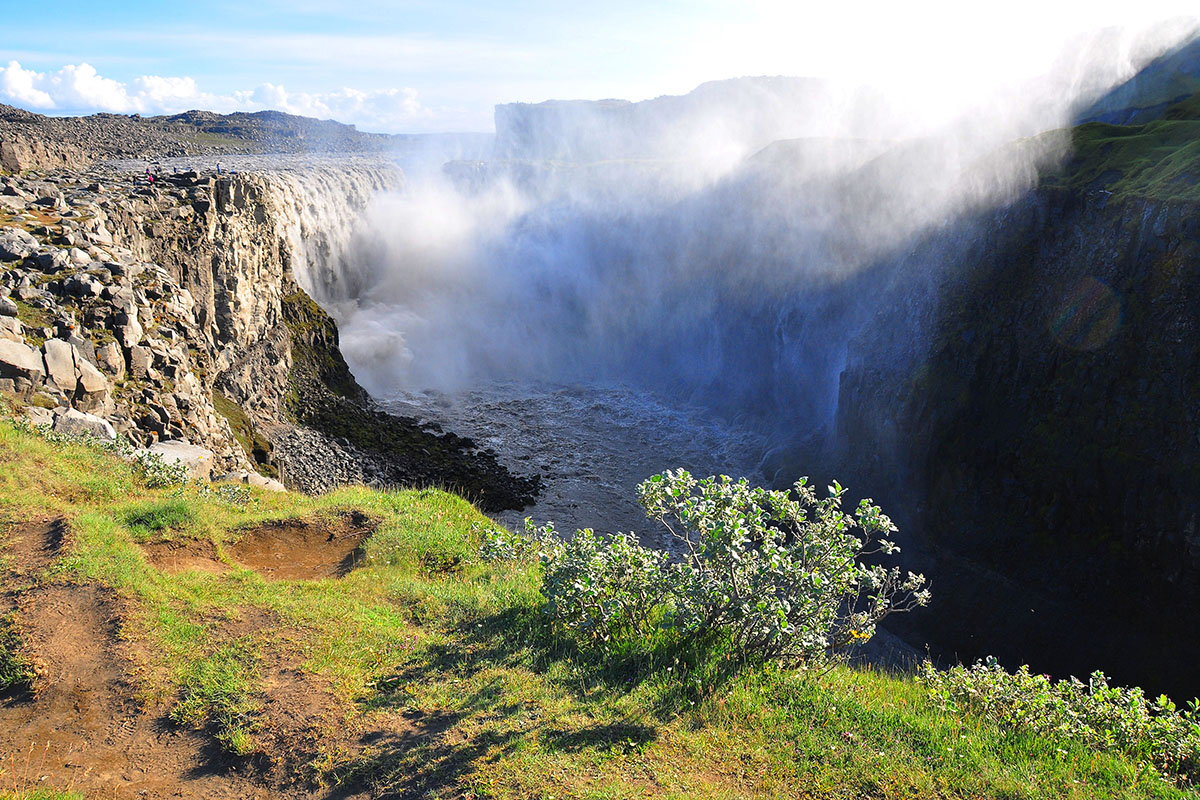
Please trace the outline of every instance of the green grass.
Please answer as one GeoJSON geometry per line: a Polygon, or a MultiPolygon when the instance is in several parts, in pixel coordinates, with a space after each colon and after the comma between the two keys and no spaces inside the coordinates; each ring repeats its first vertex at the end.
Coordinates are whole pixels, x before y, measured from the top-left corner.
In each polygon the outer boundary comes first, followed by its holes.
{"type": "Polygon", "coordinates": [[[542,621],[536,566],[518,563],[483,563],[475,556],[479,527],[491,524],[463,499],[435,490],[382,492],[350,487],[319,497],[255,491],[241,507],[190,491],[142,488],[126,466],[84,446],[56,446],[0,421],[0,523],[61,514],[71,527],[64,553],[40,580],[103,584],[124,600],[123,636],[144,646],[138,698],[149,707],[166,708],[178,724],[204,729],[232,753],[251,753],[270,746],[264,708],[272,671],[282,665],[321,680],[344,715],[313,752],[302,753],[312,772],[327,782],[349,781],[395,796],[461,797],[864,798],[1185,798],[1197,795],[1168,785],[1127,759],[1056,740],[1013,733],[980,718],[943,710],[911,678],[839,666],[823,672],[766,668],[724,672],[687,653],[601,665],[555,637],[542,621]],[[352,511],[364,514],[378,527],[365,544],[363,564],[341,579],[273,582],[231,561],[227,547],[255,525],[274,520],[330,517],[352,511]],[[224,572],[185,571],[170,575],[152,566],[139,541],[209,539],[228,568],[224,572]],[[345,736],[379,729],[399,732],[347,748],[345,736]]]}
{"type": "Polygon", "coordinates": [[[32,666],[21,651],[21,643],[13,614],[0,616],[0,695],[19,692],[31,688],[35,676],[32,666]]]}
{"type": "Polygon", "coordinates": [[[269,461],[272,448],[270,442],[257,430],[252,421],[242,408],[229,398],[219,392],[213,391],[213,404],[216,411],[227,421],[237,440],[248,457],[254,460],[261,473],[269,477],[277,477],[277,470],[269,461]]]}
{"type": "Polygon", "coordinates": [[[1200,201],[1200,93],[1169,108],[1163,118],[1138,125],[1123,126],[1092,122],[1077,127],[1071,131],[1072,153],[1061,169],[1045,178],[1045,185],[1080,191],[1109,191],[1115,201],[1134,199],[1194,202],[1200,201]]]}
{"type": "Polygon", "coordinates": [[[196,512],[194,504],[183,498],[174,498],[166,500],[138,504],[128,510],[123,516],[123,521],[135,538],[144,540],[156,534],[168,534],[172,531],[185,532],[196,523],[196,512]]]}

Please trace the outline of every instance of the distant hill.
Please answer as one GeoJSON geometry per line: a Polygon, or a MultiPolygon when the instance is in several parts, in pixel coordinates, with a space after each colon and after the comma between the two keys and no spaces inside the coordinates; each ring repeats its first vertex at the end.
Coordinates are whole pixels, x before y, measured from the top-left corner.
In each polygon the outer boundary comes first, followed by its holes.
{"type": "Polygon", "coordinates": [[[147,159],[230,154],[285,153],[366,153],[416,149],[433,142],[456,145],[458,149],[480,150],[491,140],[488,134],[382,134],[361,132],[352,125],[271,111],[226,114],[195,110],[173,115],[149,117],[103,113],[82,117],[49,117],[0,103],[0,168],[10,172],[61,167],[79,167],[98,159],[127,158],[147,159]]]}
{"type": "Polygon", "coordinates": [[[1128,81],[1108,92],[1096,102],[1082,111],[1076,118],[1077,123],[1098,122],[1120,125],[1139,124],[1161,118],[1169,107],[1200,92],[1200,38],[1196,38],[1154,60],[1128,81]]]}

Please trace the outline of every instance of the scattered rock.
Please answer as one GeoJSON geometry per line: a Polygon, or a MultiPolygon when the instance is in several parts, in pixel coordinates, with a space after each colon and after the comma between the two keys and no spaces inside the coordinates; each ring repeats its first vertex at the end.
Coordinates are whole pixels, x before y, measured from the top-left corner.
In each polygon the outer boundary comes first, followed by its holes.
{"type": "Polygon", "coordinates": [[[180,440],[164,440],[151,445],[147,450],[162,457],[166,463],[181,463],[187,468],[189,477],[193,479],[206,481],[211,479],[214,462],[214,454],[211,450],[180,440]]]}
{"type": "Polygon", "coordinates": [[[0,377],[24,380],[31,385],[40,384],[46,374],[43,361],[39,353],[32,348],[22,343],[15,342],[0,338],[0,377]]]}
{"type": "Polygon", "coordinates": [[[36,252],[39,245],[37,239],[25,231],[19,228],[5,228],[0,230],[0,261],[7,262],[20,261],[36,252]]]}
{"type": "Polygon", "coordinates": [[[113,427],[107,420],[89,413],[81,412],[73,408],[56,409],[54,416],[53,431],[71,435],[82,435],[87,434],[111,440],[116,439],[116,433],[113,427]]]}

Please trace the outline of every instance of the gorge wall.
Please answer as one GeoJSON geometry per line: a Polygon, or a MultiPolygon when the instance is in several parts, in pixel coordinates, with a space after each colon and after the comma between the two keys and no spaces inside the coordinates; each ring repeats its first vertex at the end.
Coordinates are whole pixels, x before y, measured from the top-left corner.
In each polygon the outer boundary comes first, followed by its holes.
{"type": "Polygon", "coordinates": [[[1196,349],[1200,246],[1197,206],[1188,200],[1116,199],[1105,189],[1077,191],[1046,185],[996,214],[970,223],[972,241],[960,251],[968,270],[947,274],[936,305],[922,321],[884,312],[863,336],[893,336],[905,326],[926,325],[929,347],[921,357],[851,363],[842,375],[837,435],[844,444],[843,469],[861,484],[879,487],[918,536],[912,556],[935,580],[937,601],[927,614],[903,620],[911,636],[935,644],[946,658],[969,660],[991,654],[1052,673],[1081,675],[1098,667],[1134,683],[1190,697],[1200,688],[1200,645],[1180,632],[1178,620],[1200,606],[1200,536],[1195,529],[1200,478],[1196,401],[1200,362],[1196,349]]]}
{"type": "MultiPolygon", "coordinates": [[[[189,172],[160,176],[156,183],[130,177],[131,168],[98,167],[90,171],[7,177],[0,200],[0,284],[4,293],[5,350],[0,356],[0,381],[31,407],[37,419],[67,427],[69,411],[86,414],[93,433],[124,435],[142,445],[181,440],[212,451],[213,472],[276,476],[296,488],[320,491],[345,482],[455,486],[485,507],[520,506],[536,487],[535,480],[514,478],[467,440],[375,411],[341,359],[336,326],[295,282],[294,264],[320,252],[319,236],[311,242],[303,225],[309,211],[295,184],[268,170],[227,176],[189,172]]],[[[403,179],[395,168],[343,164],[331,172],[311,165],[304,174],[375,190],[403,179]]],[[[335,192],[336,212],[352,217],[364,193],[335,192]]]]}

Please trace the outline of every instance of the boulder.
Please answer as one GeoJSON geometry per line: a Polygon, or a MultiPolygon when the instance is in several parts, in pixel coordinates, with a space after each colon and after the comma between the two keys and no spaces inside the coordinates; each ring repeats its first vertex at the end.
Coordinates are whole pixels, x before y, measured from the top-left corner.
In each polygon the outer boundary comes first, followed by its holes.
{"type": "Polygon", "coordinates": [[[214,452],[205,448],[191,444],[184,440],[162,440],[148,447],[147,451],[158,455],[167,463],[179,463],[185,466],[190,478],[198,480],[210,480],[214,463],[214,452]]]}
{"type": "Polygon", "coordinates": [[[116,324],[114,332],[119,343],[126,348],[132,348],[140,343],[144,335],[144,331],[139,322],[136,311],[130,310],[119,313],[116,318],[116,324]]]}
{"type": "Polygon", "coordinates": [[[152,363],[152,353],[148,348],[137,345],[133,345],[129,350],[129,372],[135,378],[141,379],[146,377],[152,363]]]}
{"type": "Polygon", "coordinates": [[[117,382],[125,376],[125,362],[118,345],[114,342],[110,342],[97,349],[96,356],[98,366],[104,371],[109,373],[117,382]]]}
{"type": "Polygon", "coordinates": [[[221,480],[228,482],[239,483],[262,488],[270,491],[283,492],[287,491],[286,487],[279,481],[263,476],[256,472],[248,471],[240,471],[238,472],[231,472],[221,476],[221,480]]]}
{"type": "Polygon", "coordinates": [[[52,251],[40,254],[35,258],[40,269],[47,274],[51,274],[63,271],[70,266],[70,259],[66,251],[62,250],[52,250],[52,251]]]}
{"type": "Polygon", "coordinates": [[[10,297],[4,296],[6,297],[0,297],[0,316],[7,317],[16,317],[19,312],[16,302],[10,297]]]}
{"type": "Polygon", "coordinates": [[[37,406],[29,405],[25,413],[30,422],[36,426],[52,426],[54,422],[54,414],[48,409],[37,406]]]}
{"type": "Polygon", "coordinates": [[[6,339],[0,339],[0,377],[11,378],[26,381],[33,385],[40,384],[46,374],[43,360],[37,351],[23,343],[14,342],[6,339]]]}
{"type": "Polygon", "coordinates": [[[71,408],[67,408],[55,411],[53,431],[75,436],[88,434],[113,441],[116,437],[116,432],[108,421],[100,417],[71,408]]]}
{"type": "Polygon", "coordinates": [[[75,398],[76,405],[83,410],[90,410],[101,407],[109,398],[109,385],[107,380],[99,370],[83,357],[76,348],[75,353],[75,364],[77,372],[77,386],[75,398]]]}
{"type": "Polygon", "coordinates": [[[74,394],[77,382],[77,375],[72,345],[65,341],[60,339],[47,339],[42,348],[47,383],[69,398],[74,394]]]}
{"type": "Polygon", "coordinates": [[[23,325],[15,316],[0,316],[0,339],[3,339],[24,344],[23,325]]]}
{"type": "Polygon", "coordinates": [[[29,233],[19,228],[6,228],[0,231],[0,261],[5,262],[20,261],[36,252],[38,245],[37,240],[29,233]]]}

